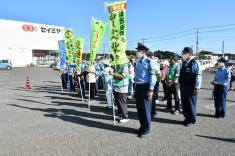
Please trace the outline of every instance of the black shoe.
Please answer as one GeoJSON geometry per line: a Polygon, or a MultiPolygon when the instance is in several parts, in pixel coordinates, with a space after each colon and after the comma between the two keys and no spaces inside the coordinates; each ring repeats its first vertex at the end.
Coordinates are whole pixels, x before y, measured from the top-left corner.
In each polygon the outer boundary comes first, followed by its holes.
{"type": "Polygon", "coordinates": [[[144,130],[141,128],[137,129],[139,130],[135,130],[135,133],[138,134],[142,133],[144,130]]]}
{"type": "Polygon", "coordinates": [[[189,127],[190,122],[186,120],[185,119],[182,123],[184,126],[189,127]]]}
{"type": "Polygon", "coordinates": [[[163,110],[166,112],[172,112],[172,109],[166,108],[163,110]]]}
{"type": "Polygon", "coordinates": [[[139,133],[138,136],[139,138],[143,138],[147,136],[149,133],[150,132],[141,132],[143,133],[139,133]]]}
{"type": "Polygon", "coordinates": [[[217,115],[216,116],[215,114],[215,118],[218,119],[221,117],[217,115]]]}
{"type": "Polygon", "coordinates": [[[163,98],[159,101],[166,101],[168,99],[164,97],[165,98],[163,98]]]}
{"type": "Polygon", "coordinates": [[[152,116],[151,114],[151,118],[157,118],[157,114],[153,114],[152,116]]]}
{"type": "Polygon", "coordinates": [[[189,127],[193,124],[189,123],[185,123],[184,125],[185,127],[189,127]]]}

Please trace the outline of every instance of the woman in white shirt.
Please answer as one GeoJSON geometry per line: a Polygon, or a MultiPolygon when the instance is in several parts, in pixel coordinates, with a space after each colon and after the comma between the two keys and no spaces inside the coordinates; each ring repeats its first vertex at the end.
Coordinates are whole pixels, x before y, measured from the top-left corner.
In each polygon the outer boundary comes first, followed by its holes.
{"type": "Polygon", "coordinates": [[[90,83],[90,98],[93,99],[95,98],[95,94],[96,80],[95,66],[93,65],[88,69],[88,73],[86,77],[87,81],[87,83],[90,83]]]}

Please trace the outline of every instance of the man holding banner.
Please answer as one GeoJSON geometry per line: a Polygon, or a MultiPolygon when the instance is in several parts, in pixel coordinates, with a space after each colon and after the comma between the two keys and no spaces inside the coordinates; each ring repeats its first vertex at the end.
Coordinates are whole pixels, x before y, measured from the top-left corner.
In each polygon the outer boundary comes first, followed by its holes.
{"type": "Polygon", "coordinates": [[[89,101],[88,106],[90,110],[90,100],[91,98],[94,99],[94,92],[96,81],[96,73],[95,69],[94,62],[96,58],[96,56],[100,47],[101,43],[102,40],[106,30],[106,24],[99,20],[92,18],[91,39],[90,55],[89,66],[88,73],[89,73],[87,78],[89,85],[89,101]]]}
{"type": "Polygon", "coordinates": [[[110,75],[113,76],[113,93],[116,104],[118,109],[119,115],[117,118],[117,121],[118,119],[120,123],[124,123],[129,121],[127,107],[127,97],[129,82],[129,74],[128,63],[123,63],[125,64],[120,64],[116,66],[116,68],[115,72],[111,71],[110,70],[110,75]]]}
{"type": "Polygon", "coordinates": [[[114,73],[110,71],[110,75],[114,76],[113,77],[113,90],[114,98],[118,108],[119,116],[117,119],[119,119],[121,123],[123,123],[129,121],[128,116],[126,98],[127,98],[129,79],[128,60],[125,53],[126,49],[126,1],[121,1],[123,2],[116,2],[108,4],[109,15],[108,24],[109,22],[110,40],[110,51],[114,58],[112,64],[116,66],[116,69],[114,73]]]}
{"type": "Polygon", "coordinates": [[[59,60],[60,62],[59,61],[60,65],[60,72],[62,84],[62,91],[63,93],[63,89],[67,89],[68,75],[68,67],[66,63],[66,53],[65,44],[64,40],[60,40],[62,41],[58,41],[59,50],[58,53],[59,60]]]}
{"type": "Polygon", "coordinates": [[[80,75],[82,70],[82,55],[84,43],[84,39],[82,38],[76,38],[74,39],[75,57],[76,63],[77,73],[77,80],[78,84],[77,85],[79,86],[82,99],[83,101],[83,97],[85,96],[85,90],[83,82],[84,84],[84,82],[78,75],[80,75]]]}

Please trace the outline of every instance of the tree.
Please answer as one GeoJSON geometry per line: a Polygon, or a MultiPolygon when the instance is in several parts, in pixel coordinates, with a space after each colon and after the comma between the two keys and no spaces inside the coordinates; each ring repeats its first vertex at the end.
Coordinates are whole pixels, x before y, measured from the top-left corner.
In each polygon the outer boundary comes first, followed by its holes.
{"type": "Polygon", "coordinates": [[[199,59],[205,59],[205,55],[213,55],[214,53],[214,52],[202,50],[203,51],[199,52],[199,59]]]}
{"type": "Polygon", "coordinates": [[[173,56],[177,55],[179,55],[173,52],[167,51],[165,51],[158,50],[154,52],[155,56],[159,58],[160,59],[168,59],[173,56]]]}

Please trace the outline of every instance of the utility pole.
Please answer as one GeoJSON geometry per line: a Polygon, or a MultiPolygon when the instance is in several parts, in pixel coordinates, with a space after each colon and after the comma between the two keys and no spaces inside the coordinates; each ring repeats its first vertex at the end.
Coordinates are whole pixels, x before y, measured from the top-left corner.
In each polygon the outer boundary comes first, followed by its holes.
{"type": "Polygon", "coordinates": [[[222,51],[223,59],[225,57],[224,52],[224,40],[222,43],[222,51]]]}
{"type": "Polygon", "coordinates": [[[196,40],[196,56],[198,60],[199,58],[199,46],[198,48],[199,42],[198,31],[198,27],[197,29],[197,33],[196,40]]]}

